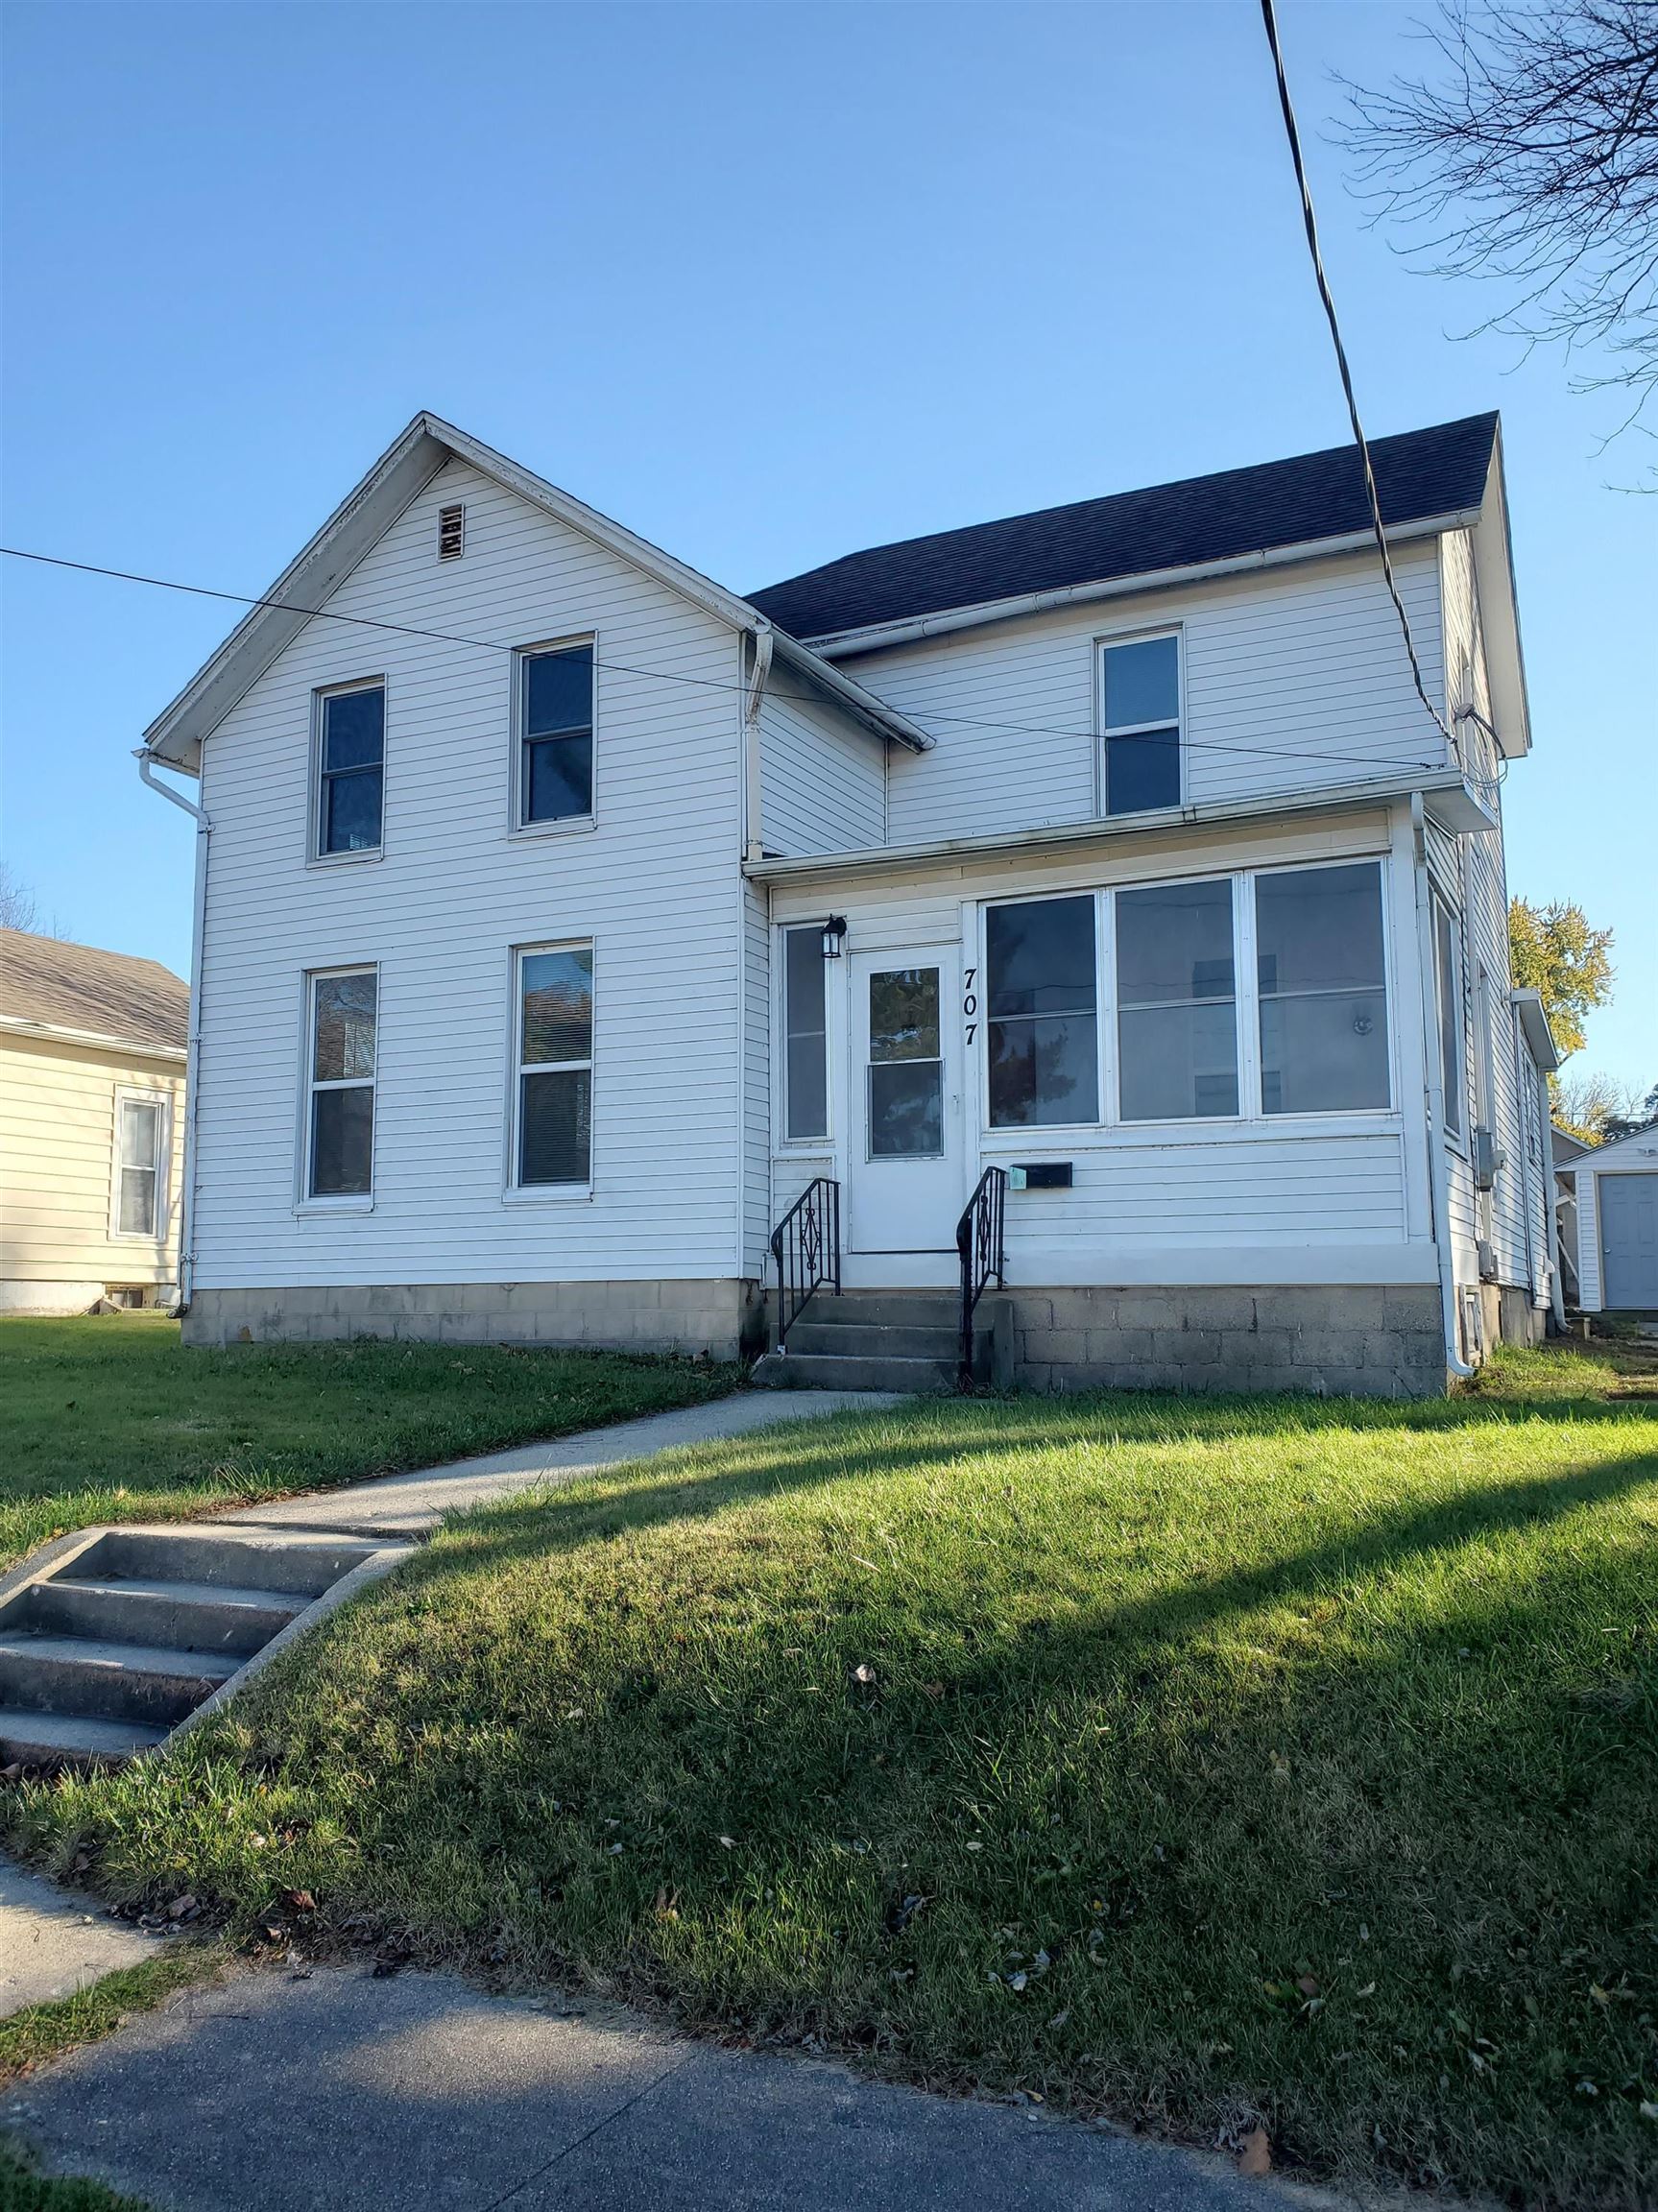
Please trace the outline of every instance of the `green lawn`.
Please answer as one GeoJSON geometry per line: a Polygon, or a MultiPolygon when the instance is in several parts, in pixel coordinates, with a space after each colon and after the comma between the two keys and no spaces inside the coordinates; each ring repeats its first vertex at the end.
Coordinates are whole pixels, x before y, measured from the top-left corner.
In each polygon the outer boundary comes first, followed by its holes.
{"type": "Polygon", "coordinates": [[[167,1519],[440,1461],[714,1398],[736,1385],[738,1370],[703,1361],[482,1347],[361,1341],[353,1344],[185,1350],[177,1324],[156,1315],[63,1319],[0,1318],[0,1568],[57,1532],[108,1520],[167,1519]]]}
{"type": "Polygon", "coordinates": [[[460,1521],[158,1764],[17,1794],[12,1839],[60,1866],[84,1849],[107,1896],[149,1902],[185,1884],[255,1941],[310,1891],[309,1938],[605,1988],[745,2037],[808,2041],[936,2088],[1017,2091],[1208,2143],[1262,2118],[1279,2159],[1308,2172],[1448,2180],[1528,2205],[1632,2212],[1658,2200],[1658,1407],[1604,1401],[1605,1363],[1569,1353],[1527,1359],[1465,1399],[1418,1407],[1142,1397],[927,1403],[713,1445],[460,1521]]]}

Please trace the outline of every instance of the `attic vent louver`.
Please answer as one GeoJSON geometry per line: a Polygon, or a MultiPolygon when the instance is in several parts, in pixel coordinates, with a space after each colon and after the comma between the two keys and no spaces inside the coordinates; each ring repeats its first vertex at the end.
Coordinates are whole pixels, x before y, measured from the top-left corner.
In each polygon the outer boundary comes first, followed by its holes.
{"type": "Polygon", "coordinates": [[[454,503],[440,508],[438,519],[438,558],[442,561],[459,559],[464,551],[465,526],[465,507],[463,503],[454,503]]]}

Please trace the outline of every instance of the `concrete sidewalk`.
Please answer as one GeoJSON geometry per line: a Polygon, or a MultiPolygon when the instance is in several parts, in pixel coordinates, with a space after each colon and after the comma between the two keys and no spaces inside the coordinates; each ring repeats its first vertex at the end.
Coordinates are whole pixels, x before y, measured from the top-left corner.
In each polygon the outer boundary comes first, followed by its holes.
{"type": "Polygon", "coordinates": [[[49,2172],[91,2176],[168,2212],[975,2212],[996,2203],[1032,2212],[1280,2212],[1288,2205],[1349,2206],[1355,2200],[1241,2178],[1229,2159],[1205,2157],[997,2104],[948,2100],[862,2080],[840,2066],[775,2054],[745,2054],[680,2038],[619,2009],[576,2002],[494,1998],[443,1976],[410,1973],[379,1980],[362,1968],[318,1970],[308,1979],[252,1969],[133,2019],[115,2036],[25,2079],[0,2108],[0,2122],[33,2143],[49,2172]]]}
{"type": "Polygon", "coordinates": [[[901,1396],[874,1392],[803,1390],[739,1393],[700,1406],[672,1410],[523,1447],[212,1516],[263,1526],[414,1536],[431,1532],[446,1513],[490,1503],[551,1483],[572,1480],[666,1450],[749,1433],[782,1422],[850,1410],[879,1410],[909,1402],[901,1396]]]}
{"type": "Polygon", "coordinates": [[[132,1965],[155,1954],[159,1938],[108,1916],[94,1901],[69,1893],[0,1857],[0,2019],[37,2003],[65,1997],[118,1969],[132,1965]]]}

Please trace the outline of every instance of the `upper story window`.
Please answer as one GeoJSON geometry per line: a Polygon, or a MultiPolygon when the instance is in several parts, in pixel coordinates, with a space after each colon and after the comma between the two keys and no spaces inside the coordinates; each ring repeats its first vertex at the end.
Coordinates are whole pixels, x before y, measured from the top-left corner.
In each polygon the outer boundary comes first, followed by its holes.
{"type": "Polygon", "coordinates": [[[370,968],[312,974],[309,980],[308,1102],[305,1194],[314,1199],[365,1196],[372,1194],[377,1030],[377,971],[370,968]]]}
{"type": "Polygon", "coordinates": [[[165,1214],[165,1166],[167,1132],[167,1102],[162,1095],[120,1092],[116,1093],[116,1147],[112,1226],[115,1236],[153,1238],[161,1236],[165,1214]]]}
{"type": "Polygon", "coordinates": [[[785,1140],[822,1140],[829,1132],[826,979],[823,929],[815,925],[784,930],[784,1059],[783,1081],[785,1140]]]}
{"type": "Polygon", "coordinates": [[[1103,809],[1109,816],[1177,805],[1181,800],[1181,643],[1177,632],[1106,644],[1101,647],[1102,771],[1103,809]]]}
{"type": "Polygon", "coordinates": [[[517,819],[519,827],[591,818],[593,806],[594,656],[592,642],[522,652],[518,657],[518,772],[517,819]]]}
{"type": "Polygon", "coordinates": [[[518,1188],[589,1184],[591,1176],[591,1103],[593,1022],[593,959],[591,944],[520,950],[517,957],[517,1073],[515,1181],[518,1188]]]}
{"type": "Polygon", "coordinates": [[[1267,1115],[1388,1107],[1390,1088],[1381,874],[1375,863],[1262,875],[1255,884],[1262,1108],[1267,1115]]]}
{"type": "Polygon", "coordinates": [[[379,851],[382,841],[385,685],[377,680],[320,693],[316,747],[315,852],[320,858],[379,851]]]}
{"type": "Polygon", "coordinates": [[[993,906],[985,919],[990,1122],[993,1128],[1093,1122],[1098,1118],[1095,903],[1092,895],[993,906]]]}
{"type": "Polygon", "coordinates": [[[1223,879],[1119,892],[1116,901],[1120,1111],[1123,1120],[1195,1118],[1237,1116],[1238,1101],[1233,883],[1223,879]]]}

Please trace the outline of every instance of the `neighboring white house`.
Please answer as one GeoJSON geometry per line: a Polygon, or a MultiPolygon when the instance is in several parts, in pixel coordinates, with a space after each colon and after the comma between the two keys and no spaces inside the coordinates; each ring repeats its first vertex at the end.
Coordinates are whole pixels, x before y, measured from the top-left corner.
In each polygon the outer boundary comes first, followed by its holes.
{"type": "Polygon", "coordinates": [[[1658,1316],[1658,1129],[1655,1125],[1559,1163],[1559,1173],[1575,1190],[1577,1305],[1583,1312],[1626,1311],[1658,1316]]]}
{"type": "Polygon", "coordinates": [[[83,1312],[108,1296],[130,1306],[173,1302],[178,1276],[179,1214],[189,991],[184,981],[155,962],[18,931],[0,930],[0,1311],[48,1313],[83,1312]]]}
{"type": "Polygon", "coordinates": [[[903,1320],[890,1294],[952,1291],[963,1211],[1007,1169],[1005,1314],[1019,1380],[1430,1391],[1503,1334],[1538,1334],[1553,1293],[1543,1022],[1510,993],[1499,779],[1530,746],[1495,415],[1378,442],[1375,469],[1424,682],[1452,735],[1423,707],[1379,567],[1357,455],[1346,447],[877,548],[740,599],[445,422],[420,415],[149,733],[140,760],[198,775],[199,1026],[183,1270],[191,1340],[383,1333],[754,1350],[765,1337],[769,1235],[804,1195],[878,1329],[903,1320]]]}

